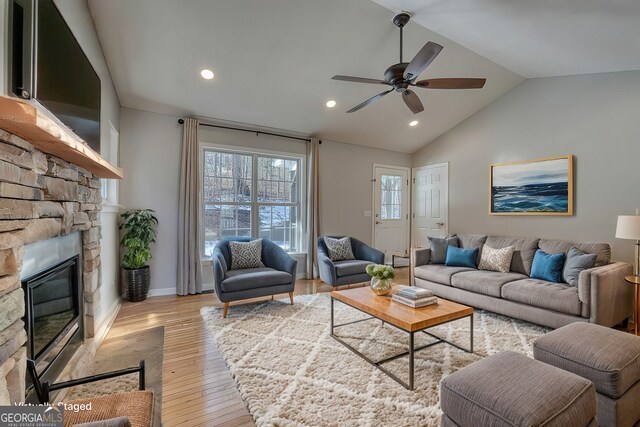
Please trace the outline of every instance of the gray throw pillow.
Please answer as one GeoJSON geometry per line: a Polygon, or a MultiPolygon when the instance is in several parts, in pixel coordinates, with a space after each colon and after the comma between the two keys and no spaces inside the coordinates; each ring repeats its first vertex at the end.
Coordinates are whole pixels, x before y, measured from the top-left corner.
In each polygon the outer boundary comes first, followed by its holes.
{"type": "Polygon", "coordinates": [[[350,238],[348,237],[337,239],[329,237],[325,237],[324,240],[328,251],[328,255],[331,261],[336,262],[338,261],[351,260],[355,259],[352,249],[351,242],[350,238]]]}
{"type": "Polygon", "coordinates": [[[459,241],[458,237],[454,235],[446,238],[442,238],[428,237],[430,245],[430,264],[444,264],[446,259],[447,249],[449,245],[456,247],[459,247],[459,241]]]}
{"type": "Polygon", "coordinates": [[[578,280],[581,271],[594,267],[597,259],[597,254],[589,254],[581,251],[574,247],[571,247],[568,252],[567,255],[563,270],[563,280],[571,286],[578,286],[578,280]]]}
{"type": "Polygon", "coordinates": [[[265,267],[261,260],[262,250],[262,239],[258,239],[248,242],[243,242],[229,241],[229,247],[231,255],[231,265],[230,269],[233,270],[265,267]]]}

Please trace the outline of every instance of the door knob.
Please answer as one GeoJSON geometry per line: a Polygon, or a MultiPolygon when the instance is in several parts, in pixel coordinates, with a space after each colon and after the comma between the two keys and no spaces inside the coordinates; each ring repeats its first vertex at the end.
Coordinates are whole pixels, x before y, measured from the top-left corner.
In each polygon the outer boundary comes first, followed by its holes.
{"type": "Polygon", "coordinates": [[[376,225],[381,224],[381,221],[375,221],[375,223],[376,225]]]}
{"type": "Polygon", "coordinates": [[[436,224],[436,225],[441,227],[445,225],[445,223],[443,222],[439,222],[437,223],[436,224]]]}

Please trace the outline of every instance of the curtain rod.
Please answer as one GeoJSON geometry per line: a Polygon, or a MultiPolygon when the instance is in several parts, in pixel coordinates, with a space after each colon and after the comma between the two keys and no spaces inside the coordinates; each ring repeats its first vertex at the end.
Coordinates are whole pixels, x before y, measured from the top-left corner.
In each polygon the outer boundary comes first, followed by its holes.
{"type": "MultiPolygon", "coordinates": [[[[311,139],[304,138],[274,133],[255,130],[246,129],[227,126],[209,124],[203,123],[199,123],[200,126],[204,126],[209,127],[225,129],[246,132],[255,133],[257,136],[261,134],[266,135],[274,136],[291,139],[303,141],[307,142],[311,142],[311,139]]],[[[179,124],[184,124],[184,119],[180,118],[178,121],[179,124]]],[[[321,140],[319,143],[322,144],[321,140]]]]}

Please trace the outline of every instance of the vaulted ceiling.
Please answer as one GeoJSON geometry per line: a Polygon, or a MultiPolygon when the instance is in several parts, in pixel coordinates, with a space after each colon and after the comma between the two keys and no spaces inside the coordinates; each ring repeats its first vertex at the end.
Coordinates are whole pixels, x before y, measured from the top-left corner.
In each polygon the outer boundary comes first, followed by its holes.
{"type": "MultiPolygon", "coordinates": [[[[560,24],[579,20],[580,15],[570,15],[583,2],[608,4],[639,3],[635,0],[544,0],[533,2],[520,0],[415,0],[364,0],[88,0],[89,5],[120,101],[123,106],[161,113],[179,115],[193,114],[211,118],[316,135],[321,138],[410,153],[415,151],[514,87],[526,77],[564,73],[611,71],[603,68],[610,55],[597,60],[579,62],[583,49],[572,49],[563,63],[555,60],[559,55],[553,37],[545,33],[557,34],[560,24]],[[357,113],[345,114],[346,110],[383,90],[383,86],[349,83],[330,80],[335,73],[381,79],[385,69],[398,61],[399,31],[390,21],[395,11],[413,8],[418,12],[404,31],[404,57],[407,62],[428,40],[441,44],[445,48],[420,78],[451,77],[487,77],[485,88],[478,90],[438,90],[416,89],[426,110],[414,116],[395,92],[357,113]],[[216,77],[208,82],[199,77],[202,68],[211,68],[216,77]],[[544,26],[524,21],[527,15],[544,20],[544,26]],[[534,13],[525,3],[539,5],[544,10],[534,13]],[[330,110],[324,104],[331,98],[338,103],[330,110]],[[409,128],[408,123],[416,118],[419,126],[409,128]],[[557,9],[565,13],[556,18],[557,9]],[[432,8],[441,11],[432,16],[432,8]],[[566,4],[564,9],[554,3],[566,4]]],[[[612,68],[636,67],[640,54],[631,59],[619,60],[612,68]]],[[[596,28],[596,35],[575,24],[589,40],[597,38],[603,28],[596,28]]],[[[626,44],[629,51],[640,45],[635,39],[626,44]]],[[[598,43],[598,53],[612,37],[598,43]]],[[[623,29],[628,30],[628,19],[622,15],[623,29]]],[[[568,49],[576,44],[566,42],[561,49],[568,49]]],[[[621,14],[628,9],[614,8],[621,14]]],[[[574,42],[581,35],[570,35],[574,42]]]]}
{"type": "Polygon", "coordinates": [[[527,78],[598,73],[635,70],[640,69],[640,1],[636,0],[372,0],[394,11],[405,10],[412,12],[414,21],[527,78]]]}

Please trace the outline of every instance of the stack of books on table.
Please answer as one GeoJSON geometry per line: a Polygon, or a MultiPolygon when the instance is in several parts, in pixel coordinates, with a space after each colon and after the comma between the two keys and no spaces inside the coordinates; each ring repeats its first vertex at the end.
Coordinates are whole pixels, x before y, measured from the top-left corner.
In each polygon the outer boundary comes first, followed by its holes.
{"type": "Polygon", "coordinates": [[[415,308],[423,307],[428,305],[437,304],[437,297],[434,296],[432,291],[416,287],[404,287],[397,293],[392,296],[392,300],[405,305],[415,308]]]}

